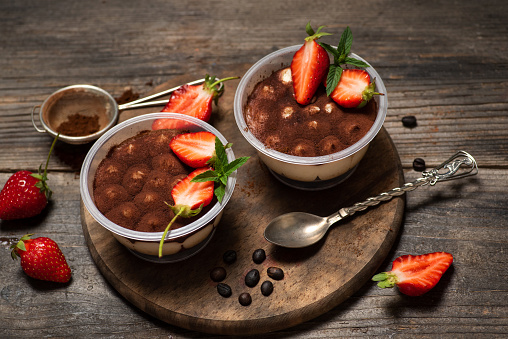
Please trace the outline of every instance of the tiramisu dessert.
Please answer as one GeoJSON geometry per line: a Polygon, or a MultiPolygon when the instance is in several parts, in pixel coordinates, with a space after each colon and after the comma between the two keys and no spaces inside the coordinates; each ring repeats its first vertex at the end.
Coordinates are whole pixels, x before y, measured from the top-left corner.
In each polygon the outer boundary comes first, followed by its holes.
{"type": "Polygon", "coordinates": [[[257,84],[248,99],[244,112],[244,118],[251,133],[267,147],[286,154],[304,157],[321,156],[338,152],[356,143],[370,130],[377,116],[378,106],[375,100],[370,100],[372,96],[379,93],[374,92],[375,85],[366,70],[342,68],[341,64],[347,64],[359,67],[368,67],[364,62],[348,57],[350,46],[346,41],[352,41],[351,32],[348,27],[343,34],[337,49],[325,44],[318,44],[315,40],[328,33],[321,33],[322,26],[315,33],[308,23],[307,30],[309,36],[302,47],[295,53],[290,67],[279,70],[257,84]],[[335,56],[334,64],[330,65],[328,52],[335,56]]]}
{"type": "MultiPolygon", "coordinates": [[[[170,141],[181,132],[176,130],[162,129],[153,131],[144,131],[112,148],[99,165],[95,175],[93,190],[95,203],[97,207],[108,219],[121,226],[134,230],[145,232],[163,232],[175,215],[168,205],[175,205],[171,193],[174,186],[183,179],[187,177],[194,169],[182,163],[169,147],[170,141]]],[[[196,220],[198,216],[190,218],[177,218],[172,225],[172,229],[179,228],[196,220]]]]}

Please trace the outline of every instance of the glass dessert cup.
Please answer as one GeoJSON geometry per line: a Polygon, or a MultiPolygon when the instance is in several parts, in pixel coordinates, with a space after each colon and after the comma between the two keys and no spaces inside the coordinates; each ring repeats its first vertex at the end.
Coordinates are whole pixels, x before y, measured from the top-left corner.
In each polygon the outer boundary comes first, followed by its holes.
{"type": "MultiPolygon", "coordinates": [[[[283,68],[290,66],[293,56],[302,45],[297,45],[284,48],[267,55],[252,66],[241,79],[234,100],[234,114],[237,125],[244,137],[257,151],[259,156],[277,179],[289,186],[304,190],[320,190],[332,187],[347,179],[354,171],[367,151],[370,143],[378,133],[382,126],[386,117],[388,104],[385,86],[380,76],[372,66],[365,69],[369,74],[371,79],[375,79],[376,91],[385,95],[373,97],[378,106],[377,117],[369,131],[358,141],[344,150],[329,155],[310,157],[300,157],[279,152],[266,146],[252,134],[246,122],[244,113],[248,98],[258,83],[267,78],[273,73],[283,68]]],[[[356,54],[350,53],[351,57],[367,62],[356,54]]]]}
{"type": "MultiPolygon", "coordinates": [[[[80,193],[84,205],[95,221],[105,228],[123,245],[135,255],[143,259],[154,262],[164,263],[181,261],[194,255],[207,245],[211,239],[222,216],[223,210],[233,193],[236,181],[236,172],[229,176],[227,183],[224,197],[221,203],[214,200],[210,209],[196,220],[180,228],[170,230],[167,235],[162,250],[163,255],[160,259],[158,255],[159,245],[163,232],[144,232],[132,230],[116,224],[105,217],[95,205],[93,194],[93,183],[98,165],[106,156],[111,148],[125,140],[132,137],[145,130],[150,130],[154,120],[163,118],[173,120],[189,132],[208,131],[218,137],[223,144],[227,144],[225,137],[216,129],[204,121],[185,115],[173,113],[152,113],[132,118],[119,124],[108,131],[94,143],[84,160],[80,175],[80,193]]],[[[232,149],[228,147],[226,151],[229,163],[235,159],[232,149]]]]}

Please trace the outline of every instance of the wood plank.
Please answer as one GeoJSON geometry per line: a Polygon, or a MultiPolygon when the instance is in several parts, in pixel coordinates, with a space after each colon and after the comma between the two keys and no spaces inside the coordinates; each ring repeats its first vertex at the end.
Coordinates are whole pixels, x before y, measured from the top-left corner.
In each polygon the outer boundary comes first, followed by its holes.
{"type": "MultiPolygon", "coordinates": [[[[143,95],[162,83],[185,77],[192,81],[208,72],[227,77],[232,67],[248,66],[273,50],[301,42],[305,35],[303,28],[308,20],[338,34],[322,40],[334,44],[343,28],[349,24],[354,34],[353,51],[368,59],[382,76],[388,91],[390,105],[384,126],[394,141],[408,180],[419,176],[411,168],[412,159],[422,156],[431,167],[460,148],[470,151],[479,161],[480,174],[462,184],[452,182],[411,192],[407,198],[406,212],[401,234],[381,269],[388,269],[392,260],[401,254],[450,249],[455,256],[455,263],[439,285],[423,298],[408,298],[390,290],[380,290],[368,282],[350,298],[320,317],[285,330],[261,336],[267,338],[328,338],[362,336],[445,337],[505,337],[508,332],[507,267],[507,141],[508,2],[499,0],[448,2],[424,2],[411,0],[402,2],[316,2],[311,6],[306,1],[279,2],[267,1],[149,1],[117,0],[82,2],[76,0],[43,2],[28,0],[0,1],[0,183],[4,183],[12,172],[21,169],[36,169],[44,160],[52,139],[34,131],[30,119],[30,110],[54,91],[70,84],[87,83],[98,85],[118,97],[129,87],[143,95]],[[415,114],[420,125],[412,130],[401,126],[400,117],[415,114]]],[[[79,191],[76,184],[80,157],[85,152],[64,148],[50,163],[50,183],[55,191],[53,203],[41,217],[17,222],[0,222],[0,320],[0,337],[74,336],[78,333],[103,337],[158,337],[203,338],[213,336],[168,325],[138,310],[117,293],[102,276],[89,254],[79,220],[79,191]],[[14,238],[28,232],[52,236],[59,242],[72,266],[74,278],[69,286],[55,286],[29,280],[9,257],[9,245],[14,238]]]]}

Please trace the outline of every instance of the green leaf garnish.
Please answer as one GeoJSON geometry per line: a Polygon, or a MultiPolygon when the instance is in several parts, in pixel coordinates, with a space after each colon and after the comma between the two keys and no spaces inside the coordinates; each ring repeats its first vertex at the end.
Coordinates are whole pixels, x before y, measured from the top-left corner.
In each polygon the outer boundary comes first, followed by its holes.
{"type": "Polygon", "coordinates": [[[215,141],[215,155],[208,164],[212,165],[213,169],[202,173],[194,177],[190,182],[201,182],[212,181],[218,184],[214,192],[214,193],[220,203],[225,195],[225,190],[228,178],[232,173],[246,162],[250,157],[244,157],[238,158],[229,163],[227,158],[226,149],[233,145],[229,143],[225,147],[220,140],[216,136],[215,141]]]}
{"type": "Polygon", "coordinates": [[[338,45],[336,49],[325,43],[319,42],[317,43],[334,56],[334,62],[330,64],[327,80],[326,88],[327,96],[330,96],[333,91],[337,86],[341,78],[343,69],[341,65],[347,64],[358,67],[369,67],[370,65],[360,60],[350,57],[349,56],[353,40],[352,33],[348,25],[342,34],[338,45]]]}

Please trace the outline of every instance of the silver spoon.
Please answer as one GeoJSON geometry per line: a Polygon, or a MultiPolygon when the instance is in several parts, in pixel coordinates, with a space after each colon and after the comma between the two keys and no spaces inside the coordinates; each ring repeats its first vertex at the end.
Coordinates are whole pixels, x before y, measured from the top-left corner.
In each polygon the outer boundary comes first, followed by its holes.
{"type": "Polygon", "coordinates": [[[264,232],[264,236],[269,242],[283,247],[292,248],[300,248],[309,246],[319,241],[327,232],[330,227],[339,220],[352,215],[356,212],[364,210],[371,206],[377,205],[381,202],[390,200],[394,197],[428,184],[432,186],[439,181],[444,181],[456,179],[478,174],[478,168],[475,159],[468,153],[464,151],[459,151],[446,161],[432,170],[421,173],[424,176],[411,183],[407,183],[402,187],[393,189],[374,197],[369,198],[363,202],[357,203],[348,208],[342,208],[337,212],[327,217],[322,217],[307,213],[301,212],[294,212],[285,214],[277,217],[269,223],[264,232]]]}

